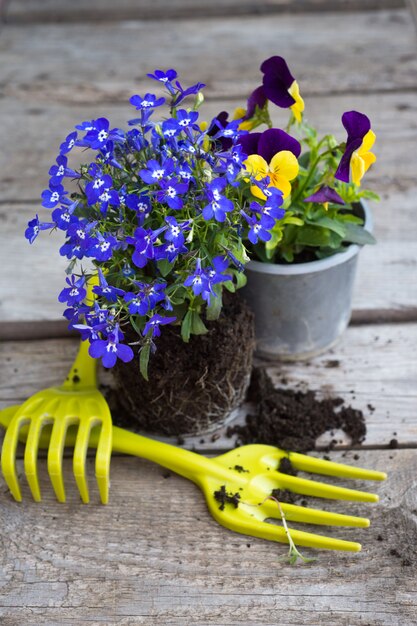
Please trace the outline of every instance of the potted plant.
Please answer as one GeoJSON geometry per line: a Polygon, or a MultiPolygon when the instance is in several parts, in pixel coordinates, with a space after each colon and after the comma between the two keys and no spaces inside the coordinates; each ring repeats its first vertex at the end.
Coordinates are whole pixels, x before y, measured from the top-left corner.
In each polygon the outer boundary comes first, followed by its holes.
{"type": "MultiPolygon", "coordinates": [[[[347,134],[346,142],[340,142],[330,133],[322,137],[303,118],[304,104],[298,85],[283,57],[275,56],[264,61],[260,68],[263,76],[262,83],[249,97],[246,109],[237,110],[237,116],[243,120],[240,127],[251,132],[241,137],[241,146],[248,157],[244,165],[254,179],[269,179],[270,188],[278,188],[283,192],[285,214],[259,242],[250,245],[248,251],[251,260],[246,269],[247,281],[244,294],[255,313],[257,350],[261,356],[291,360],[308,358],[329,348],[347,327],[351,313],[352,293],[358,254],[362,245],[374,242],[371,215],[366,199],[379,200],[375,193],[361,189],[361,179],[376,158],[371,151],[375,138],[368,116],[356,111],[344,112],[342,122],[347,134]],[[285,131],[273,129],[268,108],[270,103],[289,109],[290,115],[285,131]],[[260,124],[268,128],[262,132],[252,132],[260,124]],[[293,131],[299,141],[287,134],[293,131]]],[[[251,193],[263,201],[266,196],[253,186],[251,193]]]]}
{"type": "MultiPolygon", "coordinates": [[[[198,123],[198,109],[203,100],[200,83],[184,89],[173,70],[157,71],[149,77],[166,89],[166,97],[149,94],[132,96],[130,103],[138,112],[127,130],[112,128],[106,117],[80,123],[63,141],[55,164],[50,169],[50,185],[42,194],[42,206],[52,211],[51,219],[43,221],[37,216],[29,222],[25,237],[32,243],[42,229],[62,230],[66,239],[59,253],[69,259],[67,285],[58,296],[71,329],[77,329],[90,344],[89,354],[114,370],[120,397],[143,429],[165,434],[201,432],[224,420],[241,404],[250,380],[254,339],[253,314],[237,291],[244,283],[246,217],[243,212],[246,200],[240,198],[239,183],[244,155],[238,143],[239,133],[237,121],[218,129],[215,124],[202,130],[198,123]],[[96,276],[94,305],[87,305],[86,285],[91,276],[96,276]],[[158,121],[154,119],[157,110],[166,111],[158,121]],[[193,97],[192,106],[186,108],[184,100],[193,97]],[[70,168],[69,157],[79,163],[70,168]]],[[[278,193],[272,202],[275,208],[283,202],[278,193]]]]}
{"type": "MultiPolygon", "coordinates": [[[[350,208],[362,196],[352,184],[340,182],[333,188],[331,170],[344,150],[329,135],[319,142],[314,131],[300,120],[302,103],[294,80],[285,103],[292,106],[293,116],[287,129],[273,129],[268,115],[268,99],[275,101],[267,89],[268,81],[250,96],[247,110],[239,110],[231,122],[223,112],[209,123],[199,121],[199,108],[203,101],[201,82],[183,89],[174,70],[147,75],[162,87],[166,96],[149,93],[129,99],[138,112],[127,130],[112,128],[106,117],[83,122],[63,140],[56,162],[50,169],[50,184],[42,194],[42,207],[53,211],[48,222],[36,217],[29,222],[25,235],[32,244],[41,230],[58,229],[66,235],[59,253],[69,259],[67,285],[59,295],[70,328],[79,330],[83,339],[90,342],[89,354],[114,370],[120,397],[143,429],[166,434],[201,432],[225,420],[242,402],[249,382],[254,341],[253,315],[238,290],[245,285],[245,264],[252,258],[249,281],[245,296],[251,301],[264,298],[257,268],[279,267],[276,261],[285,263],[287,268],[308,253],[308,266],[327,262],[329,256],[349,243],[372,241],[350,208]],[[301,143],[287,132],[293,124],[306,132],[307,153],[301,155],[301,143]],[[86,300],[86,285],[93,275],[96,280],[94,304],[86,300]],[[270,127],[262,133],[248,132],[263,122],[270,127]]],[[[349,138],[338,171],[342,172],[361,149],[356,138],[349,138]]],[[[260,310],[254,305],[259,329],[264,316],[274,318],[276,311],[260,310]]],[[[346,119],[354,125],[366,117],[352,112],[346,119]]],[[[274,90],[280,79],[274,75],[270,82],[274,90]]],[[[285,300],[294,299],[293,288],[285,300]]],[[[262,350],[262,331],[258,337],[262,350]]],[[[290,303],[280,300],[280,307],[290,303]]]]}

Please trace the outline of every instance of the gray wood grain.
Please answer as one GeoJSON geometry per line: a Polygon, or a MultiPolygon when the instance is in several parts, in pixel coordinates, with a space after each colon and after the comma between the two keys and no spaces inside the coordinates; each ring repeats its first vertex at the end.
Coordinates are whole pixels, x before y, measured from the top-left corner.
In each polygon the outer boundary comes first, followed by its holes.
{"type": "Polygon", "coordinates": [[[280,54],[286,58],[305,95],[344,93],[346,98],[352,93],[415,89],[415,74],[417,67],[414,26],[407,10],[388,11],[338,14],[266,16],[254,18],[236,17],[225,20],[218,19],[138,22],[114,21],[109,23],[6,26],[1,35],[1,63],[0,73],[1,93],[7,96],[19,94],[36,108],[35,102],[55,101],[100,103],[126,100],[131,93],[156,88],[145,75],[158,67],[175,67],[184,82],[190,84],[199,81],[207,85],[207,98],[246,98],[260,82],[259,65],[268,56],[280,54]]]}
{"type": "Polygon", "coordinates": [[[281,13],[285,12],[296,13],[331,11],[352,11],[377,10],[404,7],[404,0],[295,0],[213,0],[209,3],[202,3],[197,0],[157,0],[151,3],[131,0],[119,0],[116,5],[110,0],[70,0],[10,0],[6,8],[4,19],[11,23],[107,21],[121,19],[139,20],[160,19],[174,19],[196,17],[202,18],[215,16],[220,17],[240,15],[255,15],[281,13]]]}
{"type": "MultiPolygon", "coordinates": [[[[309,388],[318,392],[320,396],[341,396],[347,404],[363,411],[367,426],[367,436],[364,445],[368,447],[386,447],[394,437],[401,446],[417,446],[417,363],[411,346],[417,345],[417,323],[373,326],[369,325],[349,327],[337,346],[325,354],[305,363],[283,363],[269,364],[268,369],[277,387],[296,389],[309,388]],[[338,362],[338,367],[328,367],[329,360],[338,362]]],[[[0,379],[0,408],[20,403],[39,390],[63,382],[79,344],[77,339],[0,342],[0,361],[2,372],[0,379]]],[[[221,428],[213,435],[201,436],[186,438],[186,445],[201,450],[224,450],[233,446],[233,442],[225,436],[226,428],[221,428]]],[[[350,441],[339,432],[335,438],[345,447],[350,441]]],[[[102,372],[102,382],[112,386],[111,374],[102,372]]],[[[329,434],[319,442],[324,446],[334,437],[329,434]]],[[[235,423],[241,423],[245,417],[242,411],[235,423]]]]}
{"type": "MultiPolygon", "coordinates": [[[[161,468],[139,459],[116,458],[112,461],[110,502],[106,507],[100,506],[95,492],[90,505],[81,505],[71,478],[70,460],[64,462],[68,501],[65,505],[55,502],[41,461],[43,502],[34,504],[25,488],[22,504],[13,502],[0,481],[0,533],[2,548],[0,556],[0,616],[3,624],[32,626],[112,624],[236,626],[275,625],[377,626],[412,626],[416,621],[415,567],[417,531],[415,476],[417,468],[417,452],[413,450],[396,451],[361,451],[358,460],[334,452],[332,459],[388,471],[390,480],[382,484],[353,484],[380,493],[381,501],[378,505],[310,501],[312,506],[371,517],[371,527],[367,529],[308,528],[323,534],[357,540],[363,543],[363,552],[356,554],[303,550],[306,554],[318,556],[318,561],[308,566],[292,567],[279,560],[286,552],[285,546],[239,535],[220,527],[210,516],[199,490],[190,483],[173,475],[169,479],[161,468]],[[389,554],[395,549],[399,556],[389,554]]],[[[88,464],[89,475],[94,476],[91,459],[88,464]]],[[[352,480],[339,483],[351,486],[352,480]]]]}

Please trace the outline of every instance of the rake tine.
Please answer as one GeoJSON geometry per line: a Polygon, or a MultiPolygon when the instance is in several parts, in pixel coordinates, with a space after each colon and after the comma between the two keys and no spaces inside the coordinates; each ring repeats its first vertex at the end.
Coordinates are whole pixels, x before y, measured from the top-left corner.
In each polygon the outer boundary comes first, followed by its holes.
{"type": "Polygon", "coordinates": [[[89,501],[89,493],[86,475],[86,459],[91,428],[92,424],[91,420],[82,420],[79,427],[74,449],[73,462],[73,471],[76,483],[83,503],[88,505],[89,501]]]}
{"type": "Polygon", "coordinates": [[[387,479],[387,474],[384,472],[353,467],[348,465],[320,459],[306,455],[290,452],[288,457],[292,465],[298,470],[336,477],[369,480],[374,480],[381,481],[387,479]]]}
{"type": "Polygon", "coordinates": [[[378,502],[380,497],[376,494],[326,484],[320,482],[292,476],[278,472],[273,472],[267,477],[276,480],[279,488],[284,488],[296,493],[317,497],[332,499],[367,502],[378,502]]]}
{"type": "MultiPolygon", "coordinates": [[[[54,422],[50,439],[48,451],[47,464],[48,471],[54,491],[58,501],[64,503],[66,500],[65,489],[63,479],[63,469],[62,465],[64,448],[67,429],[76,420],[77,410],[71,411],[71,417],[68,415],[57,416],[57,418],[54,422]]],[[[73,402],[73,408],[77,409],[78,402],[73,402]]]]}
{"type": "Polygon", "coordinates": [[[22,500],[21,492],[16,470],[16,453],[18,441],[19,431],[22,426],[30,421],[30,419],[24,415],[13,418],[7,430],[4,437],[1,455],[1,468],[6,483],[13,497],[16,501],[21,502],[22,500]]]}
{"type": "Polygon", "coordinates": [[[41,501],[41,495],[37,470],[37,463],[39,443],[42,428],[47,424],[47,418],[31,418],[27,437],[24,458],[24,464],[25,474],[34,500],[37,502],[41,501]]]}
{"type": "MultiPolygon", "coordinates": [[[[321,525],[355,527],[364,528],[370,525],[369,519],[366,518],[336,513],[280,502],[280,505],[287,521],[321,525]]],[[[258,509],[263,519],[270,518],[281,519],[281,514],[276,502],[272,498],[265,501],[258,509]]],[[[240,506],[244,508],[243,502],[240,506]]],[[[246,509],[250,513],[249,508],[246,509]]]]}
{"type": "Polygon", "coordinates": [[[112,437],[113,431],[110,413],[108,419],[104,419],[102,423],[97,446],[95,466],[95,473],[102,504],[107,504],[108,502],[110,482],[109,478],[110,472],[110,466],[112,450],[112,437]]]}

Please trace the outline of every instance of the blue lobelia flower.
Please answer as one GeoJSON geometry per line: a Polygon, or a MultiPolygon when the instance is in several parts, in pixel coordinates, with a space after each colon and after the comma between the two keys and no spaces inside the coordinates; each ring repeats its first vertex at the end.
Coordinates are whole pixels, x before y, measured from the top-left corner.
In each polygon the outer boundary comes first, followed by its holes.
{"type": "Polygon", "coordinates": [[[73,215],[74,209],[78,206],[79,202],[78,200],[66,207],[56,208],[52,213],[52,218],[56,226],[61,230],[66,231],[69,227],[72,224],[79,221],[77,216],[73,215]]]}
{"type": "Polygon", "coordinates": [[[159,98],[154,94],[147,93],[143,98],[139,95],[135,95],[130,98],[129,101],[137,110],[148,109],[157,107],[163,105],[165,102],[165,98],[161,97],[159,98]]]}
{"type": "Polygon", "coordinates": [[[144,336],[151,332],[151,337],[156,337],[160,336],[161,332],[159,326],[169,324],[176,321],[176,317],[164,317],[158,314],[154,314],[148,321],[145,325],[143,331],[144,336]]]}
{"type": "Polygon", "coordinates": [[[191,226],[191,220],[187,220],[179,224],[175,218],[171,216],[167,216],[165,219],[168,225],[168,229],[166,230],[164,235],[166,240],[172,242],[177,246],[181,246],[184,242],[184,236],[183,231],[188,230],[191,226]]]}
{"type": "Polygon", "coordinates": [[[184,109],[178,109],[176,120],[179,126],[184,129],[189,127],[198,130],[199,128],[196,122],[199,116],[197,111],[188,111],[184,109]]]}
{"type": "Polygon", "coordinates": [[[174,162],[171,158],[167,159],[161,164],[154,159],[149,160],[146,165],[147,165],[147,169],[141,169],[139,172],[140,177],[148,184],[152,184],[156,183],[162,179],[169,176],[174,170],[174,162]]]}
{"type": "Polygon", "coordinates": [[[58,297],[59,302],[64,302],[71,306],[76,305],[82,302],[85,298],[87,293],[84,287],[85,281],[85,277],[83,276],[77,279],[75,275],[71,275],[71,277],[65,279],[69,287],[63,289],[60,293],[58,297]]]}
{"type": "Polygon", "coordinates": [[[138,221],[139,226],[142,226],[146,218],[150,216],[151,210],[151,204],[149,196],[143,194],[139,195],[135,194],[130,194],[126,196],[126,206],[130,209],[136,211],[137,215],[138,221]]]}
{"type": "Polygon", "coordinates": [[[140,291],[137,293],[131,292],[127,292],[124,297],[125,300],[128,304],[128,309],[129,313],[133,315],[136,314],[144,316],[148,312],[149,308],[149,303],[145,296],[144,291],[140,291]]]}
{"type": "Polygon", "coordinates": [[[225,197],[221,193],[226,185],[226,179],[217,179],[207,184],[205,188],[205,192],[209,202],[202,210],[202,213],[205,220],[213,219],[213,216],[217,222],[224,222],[226,218],[226,213],[232,211],[234,208],[233,202],[225,197]]]}
{"type": "Polygon", "coordinates": [[[50,184],[48,189],[44,190],[41,195],[42,201],[42,206],[46,208],[53,208],[60,202],[68,205],[72,203],[66,196],[68,193],[61,184],[55,186],[50,184]]]}
{"type": "Polygon", "coordinates": [[[264,215],[260,217],[262,218],[259,221],[255,215],[249,216],[242,210],[241,213],[247,222],[249,226],[248,237],[250,241],[254,244],[258,243],[258,239],[265,242],[270,240],[272,236],[268,229],[269,220],[265,221],[264,215]]]}
{"type": "Polygon", "coordinates": [[[168,140],[170,140],[178,135],[181,131],[181,127],[177,121],[173,118],[163,121],[161,128],[164,137],[168,140]]]}
{"type": "Polygon", "coordinates": [[[124,362],[130,362],[134,357],[134,352],[130,346],[120,343],[121,335],[118,325],[117,324],[113,331],[109,335],[107,339],[99,339],[92,342],[89,349],[90,356],[94,358],[101,358],[103,366],[107,368],[111,368],[115,365],[118,358],[124,362]]]}
{"type": "Polygon", "coordinates": [[[174,82],[177,92],[174,98],[172,103],[172,107],[176,107],[183,100],[190,95],[195,95],[205,87],[206,85],[202,83],[198,83],[188,88],[184,89],[178,80],[174,82]]]}
{"type": "Polygon", "coordinates": [[[87,249],[87,256],[88,256],[102,262],[107,261],[111,259],[113,255],[113,249],[117,246],[118,242],[114,236],[108,234],[104,234],[97,232],[91,246],[87,249]]]}
{"type": "Polygon", "coordinates": [[[151,229],[145,229],[140,227],[135,230],[134,237],[126,237],[126,243],[135,245],[135,250],[132,256],[132,260],[135,265],[140,268],[144,267],[147,263],[148,259],[154,259],[154,245],[160,233],[164,231],[166,227],[161,228],[154,231],[151,229]]]}
{"type": "Polygon", "coordinates": [[[50,168],[49,173],[51,177],[50,180],[50,185],[55,186],[60,185],[64,177],[80,178],[81,175],[77,173],[73,170],[67,167],[67,163],[68,161],[67,157],[63,155],[59,155],[56,160],[57,165],[54,165],[50,168]]]}
{"type": "Polygon", "coordinates": [[[188,252],[187,247],[183,244],[177,244],[171,241],[169,241],[155,248],[155,259],[158,260],[166,259],[171,263],[181,254],[188,252]]]}
{"type": "Polygon", "coordinates": [[[173,69],[168,69],[165,73],[164,71],[156,69],[153,74],[147,74],[148,77],[158,81],[165,85],[172,95],[175,93],[175,89],[172,84],[172,82],[177,76],[177,72],[173,69]]]}
{"type": "Polygon", "coordinates": [[[75,130],[67,136],[63,143],[61,143],[60,148],[60,154],[62,155],[66,154],[71,151],[74,146],[75,146],[78,134],[75,130]]]}
{"type": "Polygon", "coordinates": [[[165,179],[160,180],[159,184],[161,188],[156,194],[157,200],[162,203],[167,203],[170,208],[177,210],[181,209],[183,206],[183,201],[180,194],[185,193],[188,189],[188,183],[180,183],[176,178],[171,178],[167,180],[165,179]]]}
{"type": "Polygon", "coordinates": [[[81,142],[81,144],[96,150],[101,149],[110,141],[120,141],[124,136],[124,132],[116,128],[109,131],[109,121],[105,118],[99,118],[94,121],[94,129],[89,130],[81,142]]]}
{"type": "Polygon", "coordinates": [[[45,230],[53,228],[55,225],[55,223],[48,223],[39,221],[38,215],[36,215],[35,218],[29,221],[27,229],[25,231],[25,237],[31,245],[35,240],[41,230],[45,230]]]}
{"type": "Polygon", "coordinates": [[[187,277],[184,282],[184,286],[192,288],[194,295],[200,295],[204,291],[208,290],[208,279],[205,271],[201,267],[201,259],[197,258],[196,262],[196,266],[194,272],[187,277]]]}

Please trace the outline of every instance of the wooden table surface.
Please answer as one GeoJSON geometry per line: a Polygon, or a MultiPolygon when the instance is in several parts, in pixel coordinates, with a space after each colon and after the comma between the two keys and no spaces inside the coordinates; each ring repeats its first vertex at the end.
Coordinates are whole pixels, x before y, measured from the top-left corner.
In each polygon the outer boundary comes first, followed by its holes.
{"type": "MultiPolygon", "coordinates": [[[[22,236],[26,223],[36,213],[46,216],[38,201],[60,142],[75,123],[103,115],[120,125],[131,115],[127,98],[149,87],[144,75],[157,67],[175,67],[186,82],[200,80],[207,84],[205,110],[208,118],[223,108],[238,106],[257,83],[259,62],[275,53],[287,58],[305,96],[308,119],[322,130],[340,133],[340,115],[353,107],[370,115],[376,135],[378,161],[366,180],[383,201],[373,207],[377,245],[361,251],[352,322],[339,344],[330,352],[304,364],[275,364],[268,369],[278,384],[284,376],[290,389],[300,383],[319,392],[339,394],[366,414],[368,433],[361,450],[352,451],[346,438],[330,458],[390,472],[388,481],[375,487],[381,498],[379,505],[332,504],[328,509],[371,516],[370,529],[323,529],[327,534],[362,541],[363,551],[356,555],[321,551],[315,564],[293,567],[280,560],[287,547],[231,533],[217,525],[207,512],[203,497],[194,485],[146,461],[119,456],[112,459],[110,504],[103,508],[93,488],[92,505],[82,506],[71,476],[70,459],[65,461],[68,503],[59,505],[52,494],[44,463],[40,461],[43,502],[34,504],[25,485],[23,503],[14,502],[0,478],[0,624],[7,625],[107,624],[252,626],[301,625],[413,625],[417,623],[416,591],[417,497],[416,493],[417,447],[417,73],[416,34],[411,11],[400,1],[252,0],[170,0],[147,2],[96,0],[15,0],[0,3],[3,21],[0,37],[0,368],[0,408],[23,401],[37,390],[61,382],[77,349],[77,339],[67,337],[56,295],[62,287],[65,262],[57,256],[58,241],[50,236],[30,247],[22,236]],[[337,368],[326,367],[329,359],[340,362],[337,368]],[[395,437],[398,450],[388,446],[395,437]]],[[[233,445],[221,432],[217,441],[187,441],[204,452],[224,450],[233,445]]],[[[93,476],[93,459],[89,459],[89,473],[93,476]]]]}

